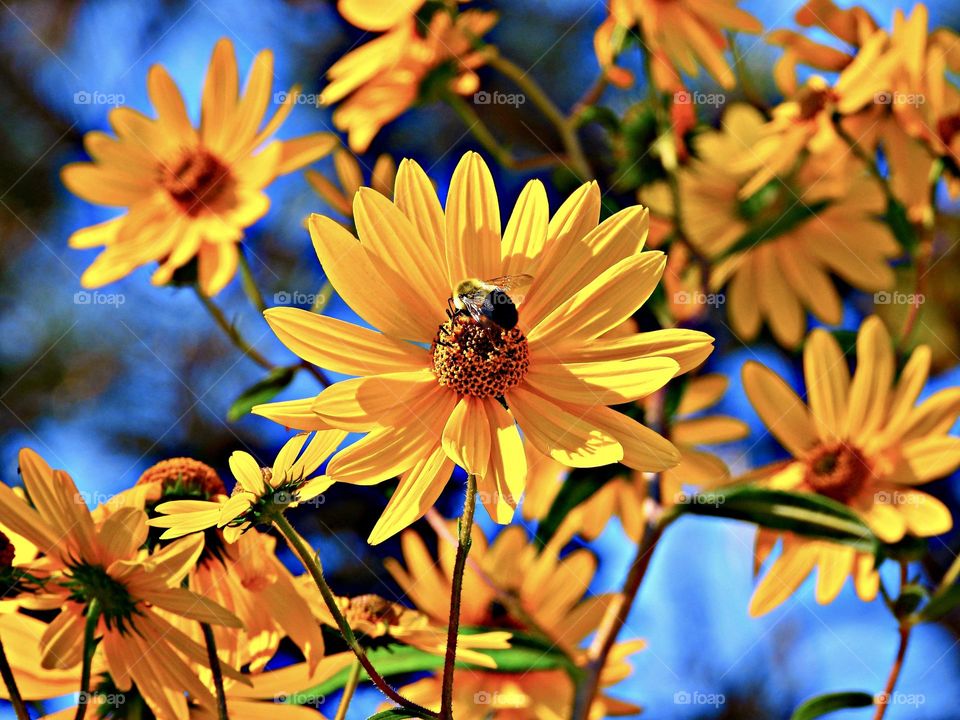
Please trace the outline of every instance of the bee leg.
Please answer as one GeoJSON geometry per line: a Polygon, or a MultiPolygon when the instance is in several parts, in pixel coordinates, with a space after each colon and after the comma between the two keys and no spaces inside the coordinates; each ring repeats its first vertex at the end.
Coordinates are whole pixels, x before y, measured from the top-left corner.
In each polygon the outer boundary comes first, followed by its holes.
{"type": "Polygon", "coordinates": [[[449,348],[453,348],[454,346],[446,341],[440,340],[439,339],[434,342],[438,345],[449,348]]]}

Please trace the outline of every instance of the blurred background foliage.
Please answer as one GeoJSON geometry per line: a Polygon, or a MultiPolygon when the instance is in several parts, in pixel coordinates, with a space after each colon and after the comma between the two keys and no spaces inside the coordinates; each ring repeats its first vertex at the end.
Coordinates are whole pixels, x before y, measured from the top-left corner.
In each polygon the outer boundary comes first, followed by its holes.
{"type": "MultiPolygon", "coordinates": [[[[4,0],[0,9],[0,128],[5,159],[0,168],[0,465],[5,482],[15,482],[17,448],[29,446],[72,473],[91,506],[129,484],[159,459],[183,455],[205,460],[224,473],[229,452],[242,447],[264,459],[272,457],[286,436],[282,428],[255,416],[228,423],[227,410],[242,390],[260,378],[263,372],[226,342],[189,289],[154,288],[147,267],[93,296],[80,292],[79,276],[94,254],[66,249],[69,232],[112,215],[66,193],[57,173],[65,163],[83,158],[82,133],[108,127],[107,114],[113,101],[147,112],[146,71],[157,61],[168,67],[196,117],[206,63],[218,37],[233,38],[243,70],[262,47],[276,52],[276,92],[299,82],[307,94],[320,92],[326,67],[366,37],[339,18],[333,3],[314,0],[137,0],[4,0]]],[[[771,616],[750,620],[752,526],[687,517],[662,542],[623,637],[645,636],[650,648],[634,657],[636,673],[613,693],[643,704],[650,718],[785,718],[806,697],[825,692],[881,685],[894,650],[893,622],[878,602],[863,606],[847,585],[839,601],[822,609],[806,587],[771,616]],[[682,693],[723,693],[727,702],[717,707],[682,703],[682,693]]],[[[598,75],[591,35],[606,15],[603,3],[590,0],[527,0],[493,3],[501,18],[490,40],[535,76],[562,108],[571,107],[598,75]]],[[[370,488],[336,487],[319,508],[300,511],[294,519],[323,554],[333,587],[343,595],[370,591],[397,598],[399,591],[382,568],[382,557],[399,556],[398,538],[373,549],[364,540],[386,501],[389,484],[370,488]]],[[[309,212],[334,213],[297,173],[271,185],[272,211],[248,232],[248,255],[268,301],[317,293],[325,282],[301,222],[309,212]]],[[[925,696],[922,706],[890,708],[889,719],[956,718],[960,683],[960,617],[918,628],[911,652],[929,659],[924,663],[908,663],[899,690],[925,696]]],[[[416,159],[443,186],[461,153],[477,146],[450,109],[436,102],[417,107],[380,133],[362,163],[369,169],[380,152],[416,159]]],[[[960,293],[955,252],[932,270],[919,338],[932,344],[938,373],[927,392],[960,383],[960,293]]],[[[759,424],[737,382],[741,364],[752,356],[797,382],[799,361],[765,340],[745,349],[708,318],[704,328],[718,336],[720,349],[708,366],[735,379],[717,411],[745,418],[759,437],[759,424]]],[[[638,67],[639,83],[631,89],[608,91],[601,104],[633,120],[629,132],[615,139],[597,122],[583,130],[588,155],[627,160],[645,149],[644,118],[630,108],[647,94],[638,67]]],[[[521,158],[559,148],[559,139],[538,113],[502,104],[475,108],[521,158]]],[[[233,282],[217,300],[258,349],[282,361],[288,356],[233,282]]],[[[592,591],[617,589],[633,551],[615,520],[593,546],[602,560],[592,591]]],[[[769,68],[779,52],[755,38],[741,38],[741,50],[757,95],[776,101],[769,68]]],[[[768,435],[726,447],[723,455],[736,472],[780,457],[768,435]]],[[[791,27],[798,2],[745,1],[742,5],[769,27],[791,27]]],[[[331,128],[329,110],[305,104],[296,108],[280,137],[331,128]]],[[[627,205],[645,170],[610,167],[611,201],[627,205]]],[[[531,175],[495,170],[504,212],[531,175]]],[[[945,0],[930,3],[931,24],[960,28],[960,5],[945,0]]],[[[854,330],[870,302],[849,292],[844,326],[854,330]]],[[[960,486],[955,477],[930,488],[957,511],[960,486]]],[[[315,379],[302,372],[282,397],[302,397],[317,390],[315,379]]],[[[938,222],[941,244],[960,239],[960,219],[948,215],[938,222]]],[[[864,3],[875,17],[889,21],[894,8],[913,4],[886,0],[864,3]]],[[[439,508],[452,516],[460,505],[461,483],[452,482],[439,508]]],[[[506,79],[481,69],[485,90],[515,92],[506,79]]],[[[955,535],[936,542],[935,556],[948,563],[960,541],[955,535]]],[[[372,710],[378,697],[371,691],[356,700],[354,711],[372,710]]],[[[350,312],[334,297],[326,311],[338,317],[350,312]]],[[[565,193],[571,181],[560,176],[547,186],[565,193]]],[[[333,178],[329,158],[315,168],[333,178]]],[[[697,90],[717,92],[706,80],[697,90]]],[[[905,270],[904,291],[914,286],[905,270]]]]}

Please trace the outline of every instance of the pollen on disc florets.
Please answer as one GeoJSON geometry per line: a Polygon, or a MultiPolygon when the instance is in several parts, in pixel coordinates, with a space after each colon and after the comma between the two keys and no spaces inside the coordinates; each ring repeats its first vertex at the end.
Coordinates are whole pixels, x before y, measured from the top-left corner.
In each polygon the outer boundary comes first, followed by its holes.
{"type": "Polygon", "coordinates": [[[221,196],[230,184],[230,171],[215,155],[202,147],[186,150],[174,163],[162,164],[159,171],[159,182],[181,209],[190,216],[196,216],[221,196]]]}
{"type": "Polygon", "coordinates": [[[529,368],[529,350],[527,340],[519,328],[504,330],[494,326],[488,329],[467,316],[456,315],[440,327],[432,348],[435,372],[439,383],[462,395],[468,395],[480,398],[499,397],[522,381],[529,368]]]}
{"type": "Polygon", "coordinates": [[[844,443],[834,443],[818,447],[807,457],[805,479],[808,485],[815,491],[840,502],[849,502],[861,492],[872,475],[871,465],[858,449],[844,443]]]}
{"type": "Polygon", "coordinates": [[[218,495],[227,494],[224,484],[215,469],[201,462],[185,456],[162,461],[148,468],[137,481],[137,485],[156,483],[162,486],[165,494],[175,494],[198,495],[208,499],[218,495]]]}

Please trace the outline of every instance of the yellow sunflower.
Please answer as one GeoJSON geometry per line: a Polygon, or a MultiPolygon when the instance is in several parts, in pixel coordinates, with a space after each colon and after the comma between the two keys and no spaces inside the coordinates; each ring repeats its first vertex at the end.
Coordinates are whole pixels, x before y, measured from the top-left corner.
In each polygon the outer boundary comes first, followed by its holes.
{"type": "MultiPolygon", "coordinates": [[[[353,630],[363,640],[376,641],[388,639],[443,657],[446,651],[447,625],[423,613],[374,594],[366,594],[358,596],[337,598],[339,608],[353,630]]],[[[506,630],[458,635],[457,646],[457,660],[491,668],[496,668],[495,661],[482,651],[509,649],[511,633],[506,630]]],[[[299,583],[300,592],[308,599],[317,619],[325,625],[336,629],[337,623],[324,603],[312,579],[304,576],[299,583]]]]}
{"type": "MultiPolygon", "coordinates": [[[[598,629],[614,595],[584,597],[597,569],[596,557],[584,547],[560,557],[560,552],[571,536],[558,533],[542,551],[533,546],[520,526],[507,527],[489,546],[483,532],[474,525],[470,559],[463,580],[461,624],[542,633],[580,665],[586,660],[586,654],[580,647],[584,640],[598,629]]],[[[519,720],[568,717],[573,703],[574,687],[564,671],[536,671],[517,673],[460,669],[454,679],[454,705],[456,716],[471,720],[494,716],[519,720]]],[[[456,550],[455,544],[440,539],[437,564],[421,538],[410,530],[400,536],[406,568],[393,558],[385,561],[388,570],[417,608],[440,624],[447,623],[452,572],[456,550]]],[[[643,640],[631,640],[616,645],[601,679],[603,686],[613,684],[630,674],[625,658],[644,647],[643,640]]],[[[441,678],[433,675],[400,690],[403,695],[432,709],[439,706],[441,678]]],[[[599,695],[591,711],[609,714],[634,714],[640,709],[599,695]]]]}
{"type": "MultiPolygon", "coordinates": [[[[238,627],[238,618],[215,603],[180,586],[181,582],[203,549],[200,536],[175,543],[147,558],[140,550],[147,538],[146,514],[141,510],[121,507],[97,525],[72,480],[65,472],[51,469],[39,455],[25,448],[18,457],[25,488],[35,506],[31,507],[5,485],[0,484],[0,521],[35,544],[44,557],[36,563],[36,572],[48,575],[43,589],[53,600],[49,606],[62,609],[40,637],[40,667],[66,669],[81,663],[86,615],[94,604],[100,612],[95,632],[103,657],[104,667],[123,691],[135,683],[155,714],[161,717],[183,717],[186,713],[186,691],[198,702],[214,705],[209,690],[200,682],[187,660],[202,665],[208,663],[206,650],[162,618],[159,609],[193,621],[238,627]]],[[[236,671],[225,665],[224,672],[236,675],[236,671]]]]}
{"type": "Polygon", "coordinates": [[[341,104],[333,113],[334,125],[348,134],[349,146],[356,152],[364,152],[381,128],[398,117],[418,101],[424,79],[443,75],[444,90],[470,96],[480,88],[475,70],[486,62],[484,54],[474,49],[474,41],[487,33],[497,20],[494,13],[471,10],[459,12],[438,8],[425,25],[411,15],[384,34],[339,59],[327,72],[329,83],[321,94],[324,104],[341,104]]]}
{"type": "Polygon", "coordinates": [[[636,401],[666,384],[675,375],[699,364],[712,350],[712,337],[696,331],[664,330],[608,339],[597,339],[629,318],[653,291],[664,268],[662,252],[641,252],[647,232],[647,210],[635,206],[599,224],[600,194],[595,182],[580,187],[549,220],[545,189],[537,180],[527,184],[503,233],[496,191],[487,166],[477,153],[466,153],[454,173],[444,211],[426,174],[411,160],[399,165],[394,202],[364,187],[355,197],[354,214],[360,241],[331,219],[314,214],[308,223],[320,261],[334,289],[360,316],[381,332],[291,307],[267,311],[267,321],[284,344],[309,363],[360,377],[332,385],[317,397],[258,406],[254,412],[299,430],[335,427],[368,434],[333,458],[326,471],[335,481],[371,485],[401,475],[400,484],[370,536],[370,543],[379,543],[424,515],[445,486],[455,463],[477,476],[480,492],[491,518],[508,523],[525,485],[526,465],[520,433],[542,452],[570,467],[592,467],[619,462],[636,469],[663,470],[680,460],[675,447],[651,430],[607,406],[636,401]],[[490,279],[533,276],[523,298],[506,296],[519,315],[513,329],[474,321],[465,311],[447,315],[449,300],[467,278],[490,279]]]}
{"type": "Polygon", "coordinates": [[[256,55],[244,92],[240,94],[237,65],[231,41],[222,38],[215,47],[205,84],[199,129],[192,125],[179,91],[163,66],[152,66],[148,78],[148,92],[158,115],[155,120],[124,106],[110,112],[110,122],[117,138],[98,131],[87,133],[83,141],[92,161],[67,165],[62,174],[65,185],[75,194],[92,203],[128,209],[121,217],[74,232],[69,241],[71,248],[106,247],[80,279],[85,287],[98,287],[124,277],[138,267],[155,261],[161,264],[151,280],[160,286],[169,282],[177,270],[196,258],[199,285],[206,295],[216,295],[235,274],[244,230],[266,214],[270,201],[264,190],[276,177],[297,170],[332,151],[338,140],[332,133],[317,133],[282,142],[271,140],[295,104],[297,89],[291,90],[276,113],[261,127],[266,109],[272,100],[273,56],[268,50],[256,55]]]}
{"type": "MultiPolygon", "coordinates": [[[[953,525],[950,511],[938,500],[915,487],[949,474],[960,465],[960,439],[947,434],[960,413],[960,388],[943,389],[919,405],[915,403],[927,380],[931,354],[928,346],[918,346],[895,382],[896,363],[891,338],[877,316],[865,320],[857,336],[857,367],[852,379],[840,346],[829,332],[818,328],[810,336],[803,355],[808,404],[804,403],[776,373],[753,361],[743,367],[743,381],[747,396],[769,431],[794,458],[751,473],[772,488],[820,494],[851,507],[883,542],[896,543],[906,535],[929,537],[947,532],[953,525]]],[[[816,567],[818,571],[817,601],[823,603],[833,601],[848,576],[854,575],[860,596],[872,599],[878,588],[872,558],[849,547],[785,535],[782,552],[757,588],[749,608],[754,616],[770,611],[790,595],[816,567]]],[[[778,536],[763,531],[757,557],[765,559],[778,536]]]]}
{"type": "MultiPolygon", "coordinates": [[[[798,169],[774,179],[746,198],[742,191],[752,172],[732,169],[728,159],[757,145],[764,120],[757,110],[738,103],[725,112],[720,130],[705,133],[695,140],[697,158],[679,172],[681,222],[688,241],[713,262],[708,283],[712,293],[727,288],[724,298],[731,327],[746,342],[755,338],[766,321],[779,344],[795,348],[803,338],[807,325],[807,310],[826,324],[838,324],[842,316],[842,302],[831,278],[832,273],[860,290],[875,292],[892,288],[895,279],[889,261],[901,252],[888,227],[877,218],[885,212],[886,202],[880,187],[858,160],[843,150],[801,157],[798,169]]],[[[664,183],[647,188],[641,195],[654,212],[670,218],[673,214],[673,198],[664,183]]]]}
{"type": "Polygon", "coordinates": [[[346,432],[334,430],[314,433],[299,433],[287,441],[277,456],[271,468],[261,467],[253,456],[243,451],[236,451],[230,456],[229,464],[237,482],[229,499],[223,495],[201,500],[190,499],[161,502],[155,509],[159,516],[149,519],[148,525],[164,529],[160,539],[171,539],[213,528],[221,528],[227,543],[233,543],[255,523],[269,522],[274,513],[314,499],[328,488],[332,481],[325,475],[311,477],[346,436],[346,432]]]}
{"type": "MultiPolygon", "coordinates": [[[[747,436],[750,430],[743,422],[730,416],[703,414],[721,399],[729,382],[723,375],[709,374],[692,379],[685,389],[667,436],[676,446],[680,454],[680,464],[660,474],[660,502],[666,507],[685,500],[684,488],[711,489],[730,481],[729,469],[721,459],[702,447],[736,441],[747,436]]],[[[647,495],[648,480],[643,472],[633,471],[613,479],[605,484],[563,522],[589,541],[601,534],[613,516],[619,517],[625,533],[633,542],[638,542],[642,534],[646,516],[644,505],[647,495]]],[[[546,516],[568,473],[568,469],[527,445],[528,482],[522,508],[524,517],[528,519],[541,519],[546,516]]]]}
{"type": "Polygon", "coordinates": [[[682,90],[684,85],[679,72],[697,76],[701,65],[722,86],[729,89],[735,85],[735,76],[723,55],[729,48],[724,31],[760,33],[763,26],[753,15],[737,7],[737,0],[608,0],[609,16],[596,32],[594,43],[599,61],[616,82],[626,80],[625,71],[613,65],[616,55],[615,38],[626,29],[637,27],[651,60],[652,80],[658,88],[672,92],[682,90]]]}

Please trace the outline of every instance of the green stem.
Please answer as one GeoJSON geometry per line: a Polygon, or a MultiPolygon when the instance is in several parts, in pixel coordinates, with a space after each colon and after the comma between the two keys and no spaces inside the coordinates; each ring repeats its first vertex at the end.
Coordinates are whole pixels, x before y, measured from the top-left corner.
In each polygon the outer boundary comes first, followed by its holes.
{"type": "Polygon", "coordinates": [[[319,557],[290,523],[281,512],[273,516],[273,523],[284,536],[297,556],[314,581],[327,607],[337,624],[341,634],[374,684],[387,698],[415,716],[425,718],[436,718],[437,714],[401,696],[389,685],[372,664],[340,609],[335,596],[325,579],[319,557]]]}
{"type": "Polygon", "coordinates": [[[223,676],[219,658],[217,651],[215,637],[212,627],[207,623],[200,623],[205,642],[216,695],[218,716],[218,720],[228,720],[228,715],[226,697],[224,689],[223,676]]]}
{"type": "Polygon", "coordinates": [[[450,609],[444,667],[442,681],[440,716],[442,720],[453,720],[452,710],[454,677],[461,608],[462,587],[468,554],[472,543],[472,530],[477,498],[477,476],[471,473],[468,477],[463,512],[459,522],[458,544],[452,578],[450,609]]]}
{"type": "Polygon", "coordinates": [[[220,308],[197,287],[196,294],[205,308],[218,326],[228,338],[244,355],[248,357],[261,367],[268,370],[274,369],[275,365],[265,357],[251,345],[227,319],[220,308]]]}
{"type": "Polygon", "coordinates": [[[469,131],[477,140],[497,161],[502,166],[512,170],[522,171],[554,166],[560,164],[561,160],[552,155],[543,155],[521,160],[514,157],[511,152],[500,143],[473,108],[460,95],[451,92],[443,94],[443,99],[460,118],[469,131]]]}
{"type": "Polygon", "coordinates": [[[0,674],[7,689],[10,702],[14,709],[18,720],[30,720],[30,716],[21,695],[3,646],[0,641],[0,674]]]}
{"type": "Polygon", "coordinates": [[[239,268],[241,276],[242,285],[247,296],[255,307],[261,315],[267,308],[265,300],[253,276],[252,269],[244,252],[239,252],[239,268]]]}
{"type": "Polygon", "coordinates": [[[359,684],[362,668],[359,662],[353,664],[346,686],[344,688],[341,700],[336,713],[334,720],[346,720],[347,712],[355,691],[359,684]]]}
{"type": "Polygon", "coordinates": [[[88,604],[86,610],[87,615],[85,625],[83,645],[83,660],[80,684],[80,696],[75,715],[75,720],[83,720],[90,701],[90,687],[93,657],[95,652],[95,634],[100,615],[100,605],[98,599],[93,599],[88,604]]]}
{"type": "Polygon", "coordinates": [[[488,57],[488,64],[513,81],[556,128],[559,133],[573,170],[584,181],[593,177],[593,173],[578,137],[575,117],[567,118],[528,73],[511,61],[491,50],[488,57]]]}

